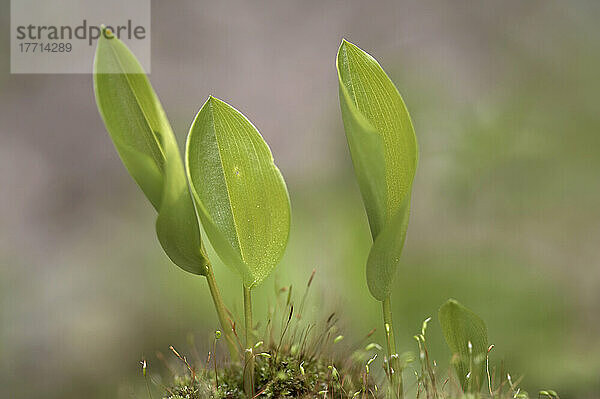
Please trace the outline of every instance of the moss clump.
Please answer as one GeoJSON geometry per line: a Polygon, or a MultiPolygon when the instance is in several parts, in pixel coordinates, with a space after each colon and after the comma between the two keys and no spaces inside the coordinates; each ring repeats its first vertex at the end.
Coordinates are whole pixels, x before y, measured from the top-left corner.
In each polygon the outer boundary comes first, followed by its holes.
{"type": "MultiPolygon", "coordinates": [[[[390,389],[389,363],[382,351],[378,344],[369,342],[374,330],[357,342],[347,344],[338,327],[335,312],[321,322],[308,322],[302,316],[307,295],[306,290],[295,314],[290,288],[278,291],[287,294],[287,298],[280,302],[282,310],[270,312],[263,333],[254,336],[268,338],[268,343],[260,342],[253,347],[255,361],[254,378],[254,397],[278,399],[295,398],[377,399],[397,397],[390,389]],[[278,322],[277,312],[281,318],[278,322]]],[[[453,369],[440,371],[434,359],[428,352],[426,337],[428,319],[423,322],[420,333],[416,335],[418,355],[407,352],[399,355],[399,371],[406,377],[404,388],[405,398],[428,399],[529,399],[529,395],[519,387],[520,379],[512,380],[502,364],[499,370],[491,364],[488,356],[485,360],[486,379],[480,392],[464,393],[453,369]]],[[[164,399],[248,399],[244,392],[244,363],[215,362],[214,354],[220,334],[216,334],[213,343],[213,350],[206,362],[197,359],[192,365],[171,346],[172,351],[179,360],[180,374],[166,364],[172,373],[178,374],[168,387],[158,383],[165,392],[164,399]]],[[[559,399],[555,391],[539,391],[539,398],[559,399]]],[[[240,350],[243,346],[238,342],[240,350]]]]}
{"type": "MultiPolygon", "coordinates": [[[[323,358],[307,358],[289,353],[279,353],[277,357],[274,349],[256,356],[255,373],[255,390],[257,398],[306,398],[326,395],[338,398],[352,398],[356,392],[376,392],[375,384],[364,374],[364,368],[346,363],[338,362],[323,358]]],[[[207,398],[218,399],[246,399],[243,389],[243,364],[235,363],[218,370],[205,371],[201,375],[189,373],[182,377],[176,377],[173,386],[169,388],[165,399],[203,399],[207,398]]]]}

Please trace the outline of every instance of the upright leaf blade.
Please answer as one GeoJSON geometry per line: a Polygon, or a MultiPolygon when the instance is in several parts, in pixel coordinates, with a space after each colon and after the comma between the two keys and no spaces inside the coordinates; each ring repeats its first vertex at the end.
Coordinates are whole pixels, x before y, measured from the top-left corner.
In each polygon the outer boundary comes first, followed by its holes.
{"type": "Polygon", "coordinates": [[[454,356],[454,366],[464,392],[478,392],[483,385],[485,376],[485,363],[488,346],[486,324],[477,315],[453,299],[449,299],[440,309],[438,316],[445,339],[454,356]]]}
{"type": "Polygon", "coordinates": [[[157,235],[162,247],[173,262],[183,269],[191,273],[205,275],[207,261],[201,249],[201,240],[197,218],[189,191],[179,150],[173,133],[164,111],[147,77],[135,57],[120,40],[103,34],[99,40],[94,63],[94,86],[97,105],[106,127],[125,166],[159,214],[156,223],[157,235]]]}
{"type": "Polygon", "coordinates": [[[238,111],[226,103],[211,96],[199,111],[191,127],[186,146],[186,167],[193,197],[204,228],[211,243],[222,260],[240,273],[245,286],[250,288],[260,283],[272,270],[280,260],[287,244],[290,222],[290,207],[288,193],[281,173],[275,165],[269,148],[256,128],[238,111]]]}
{"type": "Polygon", "coordinates": [[[367,282],[371,293],[377,300],[383,300],[389,296],[393,280],[403,247],[408,223],[411,190],[417,164],[417,144],[411,120],[405,105],[397,89],[374,58],[356,46],[344,40],[338,52],[337,63],[340,103],[345,130],[357,178],[367,213],[374,242],[367,263],[367,282]]]}

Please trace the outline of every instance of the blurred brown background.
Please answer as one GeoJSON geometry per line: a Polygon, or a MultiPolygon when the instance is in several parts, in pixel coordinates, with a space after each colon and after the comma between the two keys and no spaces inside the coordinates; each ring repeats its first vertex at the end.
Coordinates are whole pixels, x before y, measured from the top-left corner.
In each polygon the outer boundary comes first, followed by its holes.
{"type": "MultiPolygon", "coordinates": [[[[409,233],[392,300],[400,349],[415,350],[413,336],[446,298],[454,296],[487,320],[494,361],[504,360],[514,376],[524,375],[524,387],[535,397],[538,389],[553,388],[564,398],[594,398],[600,391],[600,208],[600,113],[596,110],[600,88],[600,4],[596,1],[302,1],[154,1],[152,9],[152,80],[182,145],[192,118],[210,93],[232,104],[249,117],[265,136],[290,187],[294,223],[288,251],[275,276],[257,290],[257,313],[267,306],[276,285],[304,283],[313,268],[317,268],[316,290],[325,302],[324,309],[338,309],[348,328],[345,335],[358,338],[380,324],[379,305],[367,294],[363,266],[369,246],[369,232],[348,154],[338,106],[335,55],[342,36],[366,49],[380,61],[406,99],[421,147],[409,233]]],[[[218,324],[203,280],[171,266],[154,237],[154,212],[123,168],[96,110],[90,75],[9,75],[9,2],[1,1],[0,76],[0,396],[8,398],[145,398],[138,361],[145,354],[153,367],[155,350],[167,351],[168,345],[185,347],[188,334],[194,334],[203,346],[218,324]]],[[[236,312],[241,304],[238,278],[220,266],[217,277],[229,306],[236,312]]],[[[449,358],[436,320],[429,329],[432,356],[444,366],[449,358]]]]}

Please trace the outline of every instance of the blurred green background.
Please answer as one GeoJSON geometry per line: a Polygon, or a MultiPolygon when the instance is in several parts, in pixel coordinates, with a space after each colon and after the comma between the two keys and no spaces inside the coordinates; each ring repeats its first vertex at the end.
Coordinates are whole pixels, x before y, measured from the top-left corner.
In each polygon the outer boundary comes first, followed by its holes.
{"type": "MultiPolygon", "coordinates": [[[[370,298],[363,276],[370,236],[347,149],[338,106],[335,55],[342,36],[374,54],[402,92],[413,118],[420,146],[420,162],[415,183],[409,233],[393,296],[394,315],[400,349],[415,350],[413,336],[446,298],[455,297],[487,320],[494,363],[504,360],[514,376],[524,375],[524,387],[532,393],[544,388],[556,389],[563,398],[595,398],[600,390],[600,177],[600,115],[596,100],[600,89],[600,4],[596,1],[325,1],[279,1],[189,2],[152,2],[152,80],[182,144],[194,114],[210,93],[231,103],[250,118],[265,136],[290,187],[294,224],[287,253],[274,276],[256,290],[256,312],[263,315],[276,287],[289,284],[301,286],[316,267],[314,300],[321,312],[337,311],[346,327],[345,335],[357,339],[381,324],[379,304],[370,298]]],[[[205,349],[217,322],[203,278],[191,276],[169,263],[154,235],[154,212],[122,166],[95,108],[91,75],[9,75],[9,3],[2,0],[0,48],[0,393],[5,398],[145,398],[138,362],[144,354],[154,366],[156,350],[167,353],[169,344],[186,349],[188,334],[194,334],[205,349]]],[[[217,277],[228,305],[237,313],[242,305],[238,278],[218,264],[217,277]]],[[[436,319],[429,329],[430,351],[443,370],[449,356],[436,319]]]]}

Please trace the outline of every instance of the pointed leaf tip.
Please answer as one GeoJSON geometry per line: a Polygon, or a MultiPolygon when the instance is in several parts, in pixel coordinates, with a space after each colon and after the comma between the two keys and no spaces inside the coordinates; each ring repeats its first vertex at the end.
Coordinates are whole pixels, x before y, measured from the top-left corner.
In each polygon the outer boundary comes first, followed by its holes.
{"type": "Polygon", "coordinates": [[[343,48],[348,47],[354,47],[359,48],[356,45],[344,38],[343,37],[340,46],[341,47],[343,48]]]}

